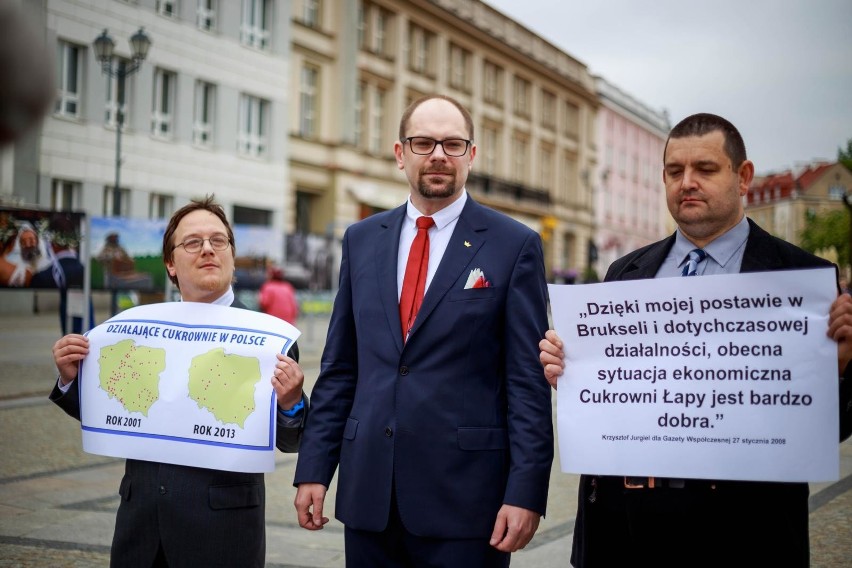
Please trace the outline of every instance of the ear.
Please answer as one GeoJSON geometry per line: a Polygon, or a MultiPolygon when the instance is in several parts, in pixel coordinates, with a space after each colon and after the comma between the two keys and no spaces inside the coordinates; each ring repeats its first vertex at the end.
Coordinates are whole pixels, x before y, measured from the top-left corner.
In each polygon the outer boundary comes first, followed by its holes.
{"type": "Polygon", "coordinates": [[[746,195],[754,177],[754,163],[746,159],[741,165],[738,171],[738,178],[739,192],[740,196],[746,195]]]}
{"type": "Polygon", "coordinates": [[[403,170],[404,168],[403,156],[403,152],[404,148],[402,143],[398,141],[395,141],[394,146],[394,153],[397,163],[398,169],[403,170]]]}

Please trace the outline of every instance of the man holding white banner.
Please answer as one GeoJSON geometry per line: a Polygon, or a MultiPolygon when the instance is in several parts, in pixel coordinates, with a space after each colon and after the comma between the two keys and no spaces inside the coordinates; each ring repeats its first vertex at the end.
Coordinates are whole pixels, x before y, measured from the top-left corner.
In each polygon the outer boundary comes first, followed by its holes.
{"type": "MultiPolygon", "coordinates": [[[[736,476],[720,475],[720,479],[653,477],[657,472],[626,463],[621,471],[607,471],[607,475],[581,475],[571,562],[577,568],[620,566],[809,566],[808,487],[806,482],[738,481],[736,476]]],[[[664,179],[668,207],[679,228],[672,236],[632,252],[610,265],[605,282],[675,277],[731,274],[827,267],[836,271],[832,264],[767,233],[744,215],[743,201],[755,172],[740,134],[729,121],[711,114],[696,114],[683,120],[670,132],[664,155],[664,179]]],[[[840,375],[840,441],[852,434],[852,382],[849,362],[852,358],[852,297],[845,293],[832,301],[828,315],[828,336],[837,343],[837,361],[831,352],[831,375],[840,375]]],[[[545,377],[554,388],[565,367],[563,343],[553,329],[540,344],[545,377]]],[[[643,345],[639,350],[613,337],[613,351],[624,348],[626,360],[640,373],[657,369],[655,358],[640,360],[661,344],[643,345]]],[[[672,303],[671,309],[692,309],[689,281],[679,281],[683,304],[672,303]]],[[[701,352],[701,341],[692,337],[689,356],[698,362],[718,354],[701,352]]],[[[639,321],[624,328],[635,335],[646,333],[645,324],[655,333],[655,321],[639,321]]],[[[718,397],[708,404],[749,404],[738,399],[743,392],[718,397]]],[[[586,377],[572,366],[562,380],[573,385],[586,377]]],[[[665,388],[649,389],[647,395],[672,396],[665,388]]],[[[625,289],[605,284],[599,285],[614,293],[625,289]]],[[[681,413],[674,420],[692,420],[690,413],[681,413]]],[[[620,368],[613,376],[620,381],[626,376],[620,368]]],[[[623,452],[624,446],[611,445],[609,451],[623,452]]],[[[625,435],[644,439],[637,429],[625,435]]],[[[621,304],[624,313],[634,308],[631,304],[621,304]]],[[[565,316],[554,309],[554,322],[565,316]]],[[[672,445],[680,441],[671,433],[668,437],[672,445]]],[[[604,330],[617,335],[618,326],[604,330]]],[[[671,351],[653,357],[672,357],[671,351]]],[[[597,298],[604,305],[613,298],[597,298]]],[[[704,431],[702,439],[716,439],[704,431]]],[[[731,471],[743,465],[730,463],[731,471]]],[[[714,427],[709,421],[698,426],[714,427]]],[[[807,317],[796,325],[808,324],[807,317]]]]}
{"type": "MultiPolygon", "coordinates": [[[[119,490],[121,496],[111,551],[111,565],[126,567],[177,566],[263,566],[265,562],[265,476],[255,470],[240,471],[183,465],[167,456],[158,454],[157,460],[128,458],[119,490]]],[[[180,291],[183,302],[219,305],[225,308],[209,307],[208,313],[220,314],[229,307],[245,308],[233,292],[235,248],[233,231],[222,207],[208,198],[191,202],[174,213],[163,236],[163,259],[170,278],[180,291]]],[[[285,452],[298,452],[307,410],[307,399],[302,390],[304,375],[298,363],[298,349],[294,342],[287,355],[275,352],[276,362],[270,379],[277,403],[274,420],[277,448],[285,452]]],[[[57,341],[52,350],[60,378],[49,397],[75,419],[81,419],[79,368],[90,351],[90,340],[83,335],[69,334],[57,341]]],[[[140,378],[122,375],[123,387],[140,378]]],[[[230,322],[220,321],[214,323],[224,327],[230,322]]],[[[267,379],[258,373],[258,381],[267,379]]]]}

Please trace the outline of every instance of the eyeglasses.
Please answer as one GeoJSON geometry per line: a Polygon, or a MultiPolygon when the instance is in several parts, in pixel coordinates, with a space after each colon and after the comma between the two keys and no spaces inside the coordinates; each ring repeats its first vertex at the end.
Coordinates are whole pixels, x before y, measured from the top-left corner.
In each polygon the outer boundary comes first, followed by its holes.
{"type": "Polygon", "coordinates": [[[407,137],[400,140],[401,143],[409,142],[410,147],[412,152],[419,155],[428,155],[432,154],[437,145],[441,145],[443,151],[447,156],[454,157],[459,157],[465,155],[472,141],[464,139],[456,138],[437,140],[427,137],[407,137]]]}
{"type": "Polygon", "coordinates": [[[207,238],[192,237],[174,246],[174,249],[182,246],[187,253],[195,254],[201,251],[204,245],[204,241],[208,241],[213,249],[216,251],[223,251],[228,249],[231,244],[230,239],[224,235],[214,235],[214,236],[207,238]]]}

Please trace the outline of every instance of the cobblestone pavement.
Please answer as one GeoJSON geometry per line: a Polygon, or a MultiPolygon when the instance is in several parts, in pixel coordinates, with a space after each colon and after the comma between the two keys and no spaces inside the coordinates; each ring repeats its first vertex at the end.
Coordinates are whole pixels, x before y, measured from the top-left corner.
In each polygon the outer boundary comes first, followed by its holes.
{"type": "MultiPolygon", "coordinates": [[[[0,434],[0,567],[32,567],[83,568],[107,566],[123,461],[82,452],[79,425],[46,400],[55,377],[50,348],[60,334],[55,312],[24,316],[0,315],[0,434]]],[[[343,568],[343,528],[335,519],[321,532],[307,532],[296,526],[292,503],[296,492],[292,485],[295,455],[278,454],[275,471],[267,475],[267,565],[271,568],[343,568]]],[[[819,568],[852,567],[852,441],[841,445],[841,479],[837,482],[812,486],[811,513],[812,566],[819,568]]],[[[561,473],[556,459],[551,483],[549,513],[529,547],[513,556],[513,568],[567,568],[576,500],[577,476],[561,473]]],[[[319,320],[303,323],[302,362],[309,382],[316,377],[326,322],[319,320]]],[[[333,485],[327,503],[329,517],[333,517],[333,485]]]]}

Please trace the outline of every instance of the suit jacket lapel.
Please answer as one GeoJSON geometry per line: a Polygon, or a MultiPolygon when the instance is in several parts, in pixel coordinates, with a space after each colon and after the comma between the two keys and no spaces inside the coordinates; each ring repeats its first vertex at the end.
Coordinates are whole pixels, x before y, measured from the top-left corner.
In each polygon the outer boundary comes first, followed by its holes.
{"type": "Polygon", "coordinates": [[[403,346],[399,313],[399,304],[397,274],[399,239],[406,210],[405,204],[391,212],[387,219],[381,224],[375,240],[371,245],[376,257],[376,267],[379,298],[383,305],[389,327],[400,352],[403,346]]]}
{"type": "Polygon", "coordinates": [[[619,279],[624,280],[643,279],[654,278],[660,267],[663,263],[675,241],[674,232],[670,237],[650,247],[642,254],[638,256],[623,270],[619,279]]]}

